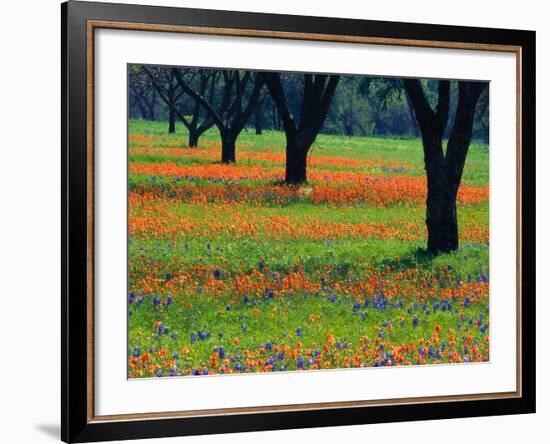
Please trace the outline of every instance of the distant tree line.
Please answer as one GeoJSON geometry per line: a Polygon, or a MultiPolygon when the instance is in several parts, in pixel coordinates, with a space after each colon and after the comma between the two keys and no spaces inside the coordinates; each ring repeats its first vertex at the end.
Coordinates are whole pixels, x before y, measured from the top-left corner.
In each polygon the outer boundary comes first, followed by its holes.
{"type": "Polygon", "coordinates": [[[489,126],[489,91],[486,82],[406,79],[342,75],[167,67],[131,65],[129,69],[129,118],[168,121],[167,133],[175,133],[177,119],[186,127],[189,147],[197,147],[202,133],[215,126],[219,132],[221,143],[221,163],[237,162],[237,137],[246,128],[253,128],[257,135],[265,129],[283,130],[286,137],[285,184],[301,184],[307,182],[307,155],[319,133],[353,136],[421,137],[428,187],[426,206],[426,221],[428,232],[428,250],[435,253],[453,251],[458,248],[458,231],[456,200],[468,151],[472,138],[488,142],[489,126]]]}
{"type": "MultiPolygon", "coordinates": [[[[326,134],[354,136],[387,136],[403,138],[420,136],[410,102],[400,79],[359,76],[341,75],[339,84],[320,132],[326,134]]],[[[181,119],[173,108],[169,106],[153,85],[152,81],[140,65],[132,65],[130,69],[129,82],[129,118],[173,122],[181,119]]],[[[216,70],[189,68],[176,68],[189,86],[211,101],[221,99],[224,82],[222,74],[223,70],[216,70]]],[[[260,135],[263,130],[283,130],[283,123],[272,98],[264,88],[259,97],[258,101],[244,127],[260,135]]],[[[166,97],[180,109],[187,116],[197,116],[196,101],[185,95],[174,79],[170,82],[172,68],[164,67],[145,67],[157,78],[157,83],[166,90],[166,97]]],[[[281,73],[281,79],[288,97],[288,105],[298,119],[304,75],[296,73],[281,73]]],[[[488,143],[489,110],[488,90],[480,98],[473,129],[472,140],[488,143]]],[[[429,101],[434,104],[437,99],[437,80],[421,80],[429,101]]],[[[451,111],[450,120],[454,119],[454,112],[458,94],[456,82],[451,82],[451,111]]],[[[200,135],[191,130],[189,146],[196,146],[200,135]]],[[[448,128],[444,136],[448,137],[450,129],[448,128]]],[[[201,113],[206,114],[203,108],[201,113]]]]}

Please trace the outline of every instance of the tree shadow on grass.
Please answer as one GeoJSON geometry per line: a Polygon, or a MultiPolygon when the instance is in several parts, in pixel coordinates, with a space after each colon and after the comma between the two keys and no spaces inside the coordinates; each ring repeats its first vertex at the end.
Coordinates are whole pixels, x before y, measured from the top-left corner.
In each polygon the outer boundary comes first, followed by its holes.
{"type": "Polygon", "coordinates": [[[407,269],[418,268],[418,266],[429,266],[432,262],[437,256],[437,254],[430,252],[426,249],[422,248],[417,248],[410,253],[402,257],[389,259],[383,259],[381,262],[382,265],[388,266],[394,269],[407,269]]]}

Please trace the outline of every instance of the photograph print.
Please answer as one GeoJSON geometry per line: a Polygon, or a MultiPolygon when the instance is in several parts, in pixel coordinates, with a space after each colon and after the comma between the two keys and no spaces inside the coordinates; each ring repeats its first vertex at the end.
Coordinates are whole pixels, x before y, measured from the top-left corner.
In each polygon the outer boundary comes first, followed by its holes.
{"type": "Polygon", "coordinates": [[[128,327],[127,378],[179,377],[270,372],[320,371],[394,366],[470,364],[489,361],[489,82],[449,79],[409,78],[130,64],[128,68],[128,327]]]}

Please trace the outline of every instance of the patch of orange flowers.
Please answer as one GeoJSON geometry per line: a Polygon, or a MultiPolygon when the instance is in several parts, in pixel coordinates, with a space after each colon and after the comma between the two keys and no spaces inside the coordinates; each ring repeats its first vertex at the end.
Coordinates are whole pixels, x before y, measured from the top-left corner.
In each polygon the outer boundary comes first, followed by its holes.
{"type": "MultiPolygon", "coordinates": [[[[314,217],[305,216],[300,218],[286,215],[261,215],[253,209],[231,204],[210,204],[204,217],[199,220],[172,211],[175,202],[170,199],[156,199],[149,194],[130,193],[130,203],[129,232],[131,236],[160,236],[183,237],[190,235],[211,238],[221,236],[228,236],[232,238],[271,239],[335,239],[351,237],[385,239],[397,239],[407,241],[415,241],[426,237],[426,227],[422,220],[396,220],[385,222],[376,221],[360,223],[353,223],[330,221],[322,221],[314,217]]],[[[488,228],[469,222],[460,231],[461,239],[479,243],[488,243],[488,228]]]]}

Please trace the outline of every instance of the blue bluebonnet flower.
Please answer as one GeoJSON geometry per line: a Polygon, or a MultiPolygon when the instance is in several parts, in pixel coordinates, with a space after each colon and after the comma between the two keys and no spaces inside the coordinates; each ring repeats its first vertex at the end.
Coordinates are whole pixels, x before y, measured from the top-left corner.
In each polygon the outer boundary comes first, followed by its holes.
{"type": "Polygon", "coordinates": [[[140,355],[140,351],[139,347],[136,346],[134,349],[133,354],[134,357],[139,357],[140,355]]]}
{"type": "Polygon", "coordinates": [[[220,359],[224,359],[225,355],[225,350],[223,346],[222,345],[219,349],[218,353],[220,358],[220,359]]]}
{"type": "Polygon", "coordinates": [[[211,336],[210,332],[204,332],[200,330],[198,332],[198,336],[200,340],[205,340],[211,337],[211,336]]]}
{"type": "Polygon", "coordinates": [[[216,268],[213,272],[213,274],[214,278],[219,280],[221,277],[221,272],[220,270],[216,268]]]}
{"type": "Polygon", "coordinates": [[[271,351],[272,349],[272,343],[268,341],[267,343],[266,341],[265,348],[267,351],[271,351]]]}
{"type": "Polygon", "coordinates": [[[298,337],[302,337],[303,333],[302,334],[302,330],[299,326],[297,329],[296,327],[296,334],[298,337]]]}
{"type": "Polygon", "coordinates": [[[412,322],[412,326],[415,327],[419,326],[418,325],[418,317],[416,316],[415,315],[412,322]]]}
{"type": "Polygon", "coordinates": [[[301,356],[300,355],[297,359],[296,365],[298,369],[303,369],[304,367],[304,358],[301,356]]]}

